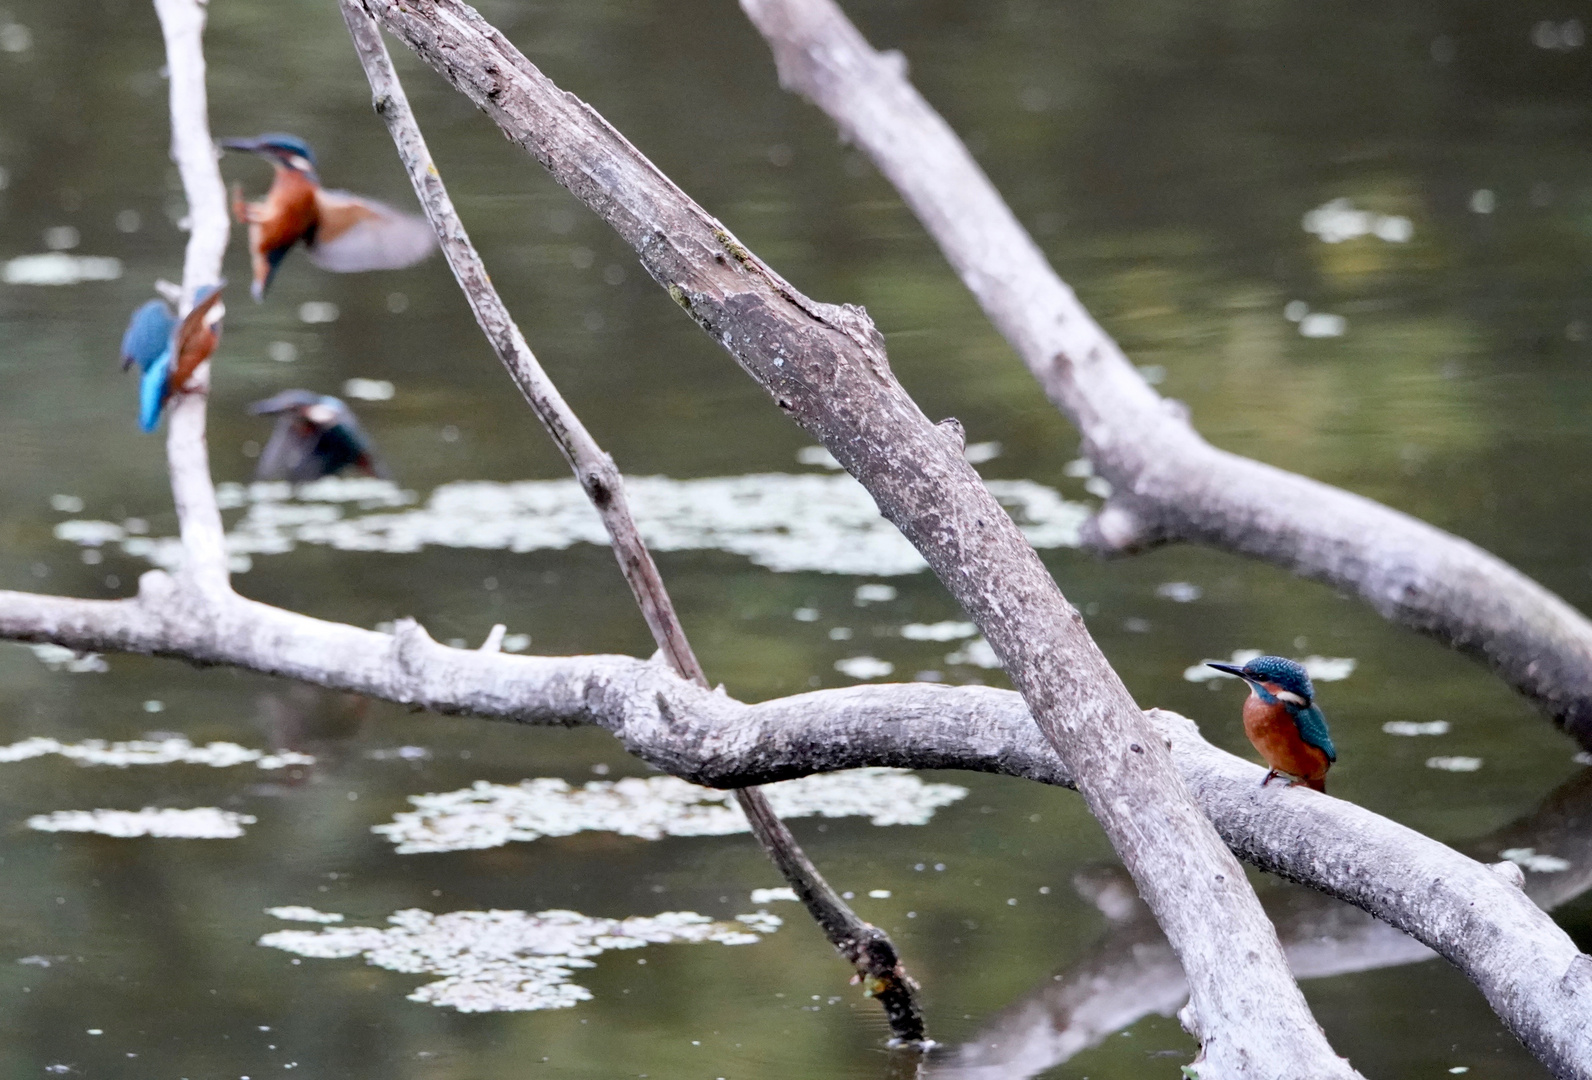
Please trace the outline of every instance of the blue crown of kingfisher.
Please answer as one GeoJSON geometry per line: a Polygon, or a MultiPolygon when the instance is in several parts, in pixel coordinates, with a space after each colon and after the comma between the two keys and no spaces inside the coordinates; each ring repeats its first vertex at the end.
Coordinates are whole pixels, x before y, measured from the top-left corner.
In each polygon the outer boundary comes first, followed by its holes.
{"type": "Polygon", "coordinates": [[[316,160],[313,150],[302,138],[288,133],[267,133],[251,138],[234,138],[222,140],[219,145],[225,149],[253,153],[268,157],[284,166],[314,177],[317,169],[316,160]]]}
{"type": "Polygon", "coordinates": [[[1315,695],[1313,685],[1304,666],[1292,660],[1277,656],[1262,656],[1251,660],[1242,667],[1209,661],[1208,666],[1243,679],[1253,685],[1268,683],[1303,699],[1303,704],[1312,704],[1315,695]]]}

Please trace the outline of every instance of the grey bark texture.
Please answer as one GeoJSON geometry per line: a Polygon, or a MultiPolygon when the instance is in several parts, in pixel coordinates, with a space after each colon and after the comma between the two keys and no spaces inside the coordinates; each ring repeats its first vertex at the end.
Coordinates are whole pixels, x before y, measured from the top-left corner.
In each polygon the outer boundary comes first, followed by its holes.
{"type": "MultiPolygon", "coordinates": [[[[0,591],[0,637],[51,642],[84,651],[126,651],[175,657],[203,665],[228,664],[448,714],[461,713],[539,725],[600,725],[643,761],[691,782],[724,789],[867,765],[982,771],[1075,788],[1077,779],[1038,730],[1021,696],[1008,690],[927,684],[871,685],[815,692],[748,705],[681,679],[663,664],[621,656],[534,657],[445,647],[408,620],[391,635],[304,616],[227,594],[219,603],[182,595],[180,582],[159,570],[144,574],[137,598],[105,602],[0,591]]],[[[1482,863],[1361,807],[1300,788],[1260,787],[1263,769],[1208,744],[1191,721],[1175,713],[1152,709],[1145,721],[1218,831],[1246,860],[1360,908],[1448,959],[1477,985],[1508,1028],[1559,1077],[1592,1080],[1592,963],[1538,905],[1563,903],[1592,882],[1592,776],[1582,778],[1548,800],[1532,821],[1508,828],[1473,849],[1485,860],[1509,846],[1541,846],[1573,861],[1570,873],[1525,875],[1512,863],[1482,863]]],[[[1333,971],[1331,950],[1309,953],[1290,931],[1290,958],[1301,973],[1333,971]]],[[[1390,934],[1360,927],[1353,932],[1414,959],[1414,949],[1390,934]]]]}
{"type": "Polygon", "coordinates": [[[1592,750],[1592,622],[1566,602],[1493,555],[1462,539],[1371,500],[1210,446],[1193,428],[1181,403],[1159,397],[1062,281],[951,128],[911,85],[901,54],[875,52],[832,0],[741,0],[742,7],[773,49],[781,84],[816,103],[897,188],[1001,334],[1011,343],[1050,399],[1076,424],[1095,472],[1112,484],[1113,494],[1085,532],[1091,546],[1104,553],[1131,552],[1169,541],[1191,541],[1264,560],[1362,597],[1381,615],[1478,657],[1560,723],[1584,747],[1592,750]]]}
{"type": "Polygon", "coordinates": [[[1274,931],[1241,870],[1200,812],[1131,697],[1025,539],[963,458],[958,434],[930,422],[892,376],[879,332],[861,309],[813,302],[785,281],[686,195],[590,107],[552,83],[477,12],[456,0],[360,0],[380,24],[442,74],[628,242],[660,285],[772,395],[780,409],[813,435],[869,490],[882,512],[915,546],[993,646],[1039,725],[1060,753],[1185,966],[1192,990],[1186,1021],[1202,1042],[1198,1068],[1207,1077],[1329,1077],[1357,1075],[1330,1048],[1288,970],[1274,931]]]}
{"type": "MultiPolygon", "coordinates": [[[[635,524],[619,470],[564,399],[541,366],[498,293],[455,208],[426,145],[374,19],[355,0],[342,0],[341,9],[372,91],[374,108],[385,122],[450,267],[490,344],[570,467],[603,522],[622,574],[662,655],[677,674],[706,688],[711,685],[684,631],[660,573],[635,524]]],[[[884,1007],[895,1040],[916,1044],[926,1038],[922,1014],[915,998],[915,983],[905,971],[888,934],[859,917],[827,882],[756,787],[736,789],[735,796],[759,842],[838,951],[855,967],[857,981],[884,1007]]]]}

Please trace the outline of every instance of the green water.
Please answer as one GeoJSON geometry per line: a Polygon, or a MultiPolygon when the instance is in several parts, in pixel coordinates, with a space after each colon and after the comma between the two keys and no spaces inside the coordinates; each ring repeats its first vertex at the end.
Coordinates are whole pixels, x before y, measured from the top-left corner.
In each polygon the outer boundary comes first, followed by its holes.
{"type": "MultiPolygon", "coordinates": [[[[1592,605],[1586,530],[1592,318],[1592,147],[1588,55],[1553,4],[922,3],[848,4],[871,40],[906,52],[917,84],[957,128],[1082,299],[1216,444],[1381,499],[1484,545],[1584,609],[1592,605]],[[1336,198],[1411,227],[1408,239],[1325,242],[1301,227],[1303,214],[1336,198]],[[1346,321],[1342,336],[1307,338],[1284,313],[1290,302],[1346,321]]],[[[375,927],[397,910],[569,909],[611,918],[682,909],[730,919],[778,879],[747,836],[632,839],[598,831],[474,851],[403,856],[371,831],[421,794],[526,778],[646,775],[608,736],[420,715],[243,673],[111,655],[106,673],[53,670],[23,647],[0,646],[0,742],[138,738],[154,731],[315,755],[313,767],[82,766],[54,755],[0,765],[0,1073],[114,1077],[872,1077],[886,1075],[882,1021],[793,904],[770,904],[787,925],[750,946],[666,945],[606,954],[573,976],[593,998],[567,1010],[469,1015],[405,1000],[428,977],[258,947],[276,905],[308,905],[375,927]],[[237,840],[126,839],[28,829],[36,813],[217,806],[256,819],[237,840]]],[[[123,597],[148,564],[117,546],[86,556],[52,532],[64,519],[143,520],[155,537],[174,531],[160,441],[136,431],[133,388],[113,362],[124,318],[157,277],[180,274],[182,192],[169,158],[160,33],[145,4],[14,1],[0,16],[0,259],[45,251],[47,229],[77,229],[75,253],[122,259],[120,278],[65,287],[0,286],[0,587],[123,597]]],[[[974,441],[1002,443],[985,477],[1030,480],[1087,503],[1073,432],[990,328],[897,197],[812,108],[780,92],[765,48],[732,3],[495,3],[481,9],[560,84],[587,99],[759,254],[815,298],[865,304],[888,338],[893,368],[931,416],[957,415],[974,441]]],[[[1245,754],[1233,684],[1187,682],[1185,667],[1244,648],[1357,659],[1351,677],[1319,686],[1341,755],[1332,793],[1495,859],[1494,834],[1579,773],[1571,745],[1485,671],[1325,588],[1220,553],[1177,547],[1113,564],[1052,548],[1046,562],[1140,702],[1186,712],[1219,744],[1245,754]],[[1446,735],[1394,737],[1386,723],[1441,721],[1446,735]],[[1427,768],[1431,756],[1481,759],[1470,773],[1427,768]],[[1179,581],[1200,590],[1186,603],[1157,590],[1179,581]]],[[[644,274],[628,251],[462,99],[400,50],[398,61],[438,162],[498,285],[552,376],[627,474],[679,479],[824,472],[796,461],[806,440],[644,274]]],[[[793,828],[832,880],[893,935],[922,984],[932,1034],[952,1047],[981,1040],[1025,1000],[1125,939],[1072,885],[1112,856],[1076,796],[1010,780],[945,774],[970,794],[920,827],[799,818],[793,828]]],[[[451,481],[557,480],[565,470],[495,362],[440,261],[385,275],[327,276],[295,253],[262,307],[234,288],[212,399],[211,446],[217,480],[245,481],[266,430],[242,406],[288,385],[336,392],[350,377],[392,381],[391,400],[354,403],[401,483],[421,501],[451,481]],[[305,302],[335,303],[335,322],[302,322],[305,302]]],[[[477,644],[496,621],[547,653],[651,651],[608,552],[595,546],[358,552],[305,543],[235,578],[246,596],[363,626],[412,614],[437,638],[477,644]]],[[[962,683],[1001,675],[945,656],[967,643],[902,639],[900,626],[962,618],[931,576],[779,572],[711,544],[665,554],[660,563],[708,673],[744,700],[854,682],[833,665],[862,655],[962,683]],[[893,585],[894,598],[858,604],[865,584],[893,585]]],[[[292,130],[317,147],[327,183],[413,204],[332,3],[214,1],[207,45],[216,135],[292,130]]],[[[1544,1077],[1458,972],[1435,961],[1309,980],[1303,986],[1333,1043],[1369,1076],[1544,1077]]],[[[1193,1048],[1174,1020],[1153,1014],[1062,1061],[1034,1059],[1046,1078],[1174,1076],[1193,1048]]],[[[1577,941],[1592,941],[1592,901],[1555,911],[1577,941]]],[[[1279,913],[1310,907],[1302,891],[1256,880],[1279,913]]],[[[258,191],[266,170],[230,157],[223,172],[258,191]]],[[[242,282],[247,262],[235,242],[227,273],[242,282]]]]}

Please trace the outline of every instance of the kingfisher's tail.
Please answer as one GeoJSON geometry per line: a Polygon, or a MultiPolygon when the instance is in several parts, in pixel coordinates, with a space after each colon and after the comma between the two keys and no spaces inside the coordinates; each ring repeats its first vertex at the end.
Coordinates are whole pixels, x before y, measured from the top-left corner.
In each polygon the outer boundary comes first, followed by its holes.
{"type": "Polygon", "coordinates": [[[1316,779],[1308,779],[1304,780],[1305,785],[1313,790],[1325,794],[1326,790],[1324,776],[1316,779]]]}

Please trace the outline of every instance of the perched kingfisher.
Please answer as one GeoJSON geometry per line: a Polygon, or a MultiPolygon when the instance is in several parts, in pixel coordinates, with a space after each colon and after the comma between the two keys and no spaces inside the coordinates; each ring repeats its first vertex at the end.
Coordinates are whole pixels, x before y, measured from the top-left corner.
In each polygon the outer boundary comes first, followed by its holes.
{"type": "Polygon", "coordinates": [[[351,465],[368,475],[387,479],[389,474],[349,407],[342,400],[303,389],[290,389],[248,406],[251,414],[277,416],[276,426],[256,465],[256,480],[286,480],[301,484],[334,474],[351,465]]]}
{"type": "Polygon", "coordinates": [[[1206,665],[1244,680],[1251,689],[1242,711],[1245,733],[1270,768],[1262,783],[1263,787],[1279,775],[1289,778],[1289,787],[1302,783],[1314,790],[1325,792],[1325,775],[1337,757],[1324,715],[1314,703],[1314,688],[1303,665],[1278,656],[1260,656],[1241,667],[1212,661],[1206,665]]]}
{"type": "Polygon", "coordinates": [[[137,363],[141,372],[139,425],[146,432],[154,431],[165,404],[173,394],[187,389],[187,383],[199,366],[212,355],[220,341],[220,323],[226,311],[220,297],[225,281],[198,289],[193,309],[180,322],[164,300],[150,300],[135,310],[122,339],[121,358],[123,371],[137,363]]]}
{"type": "Polygon", "coordinates": [[[427,220],[401,212],[385,204],[344,191],[324,189],[319,182],[313,150],[301,139],[290,134],[271,133],[252,138],[226,139],[219,144],[225,149],[249,152],[269,159],[274,167],[274,180],[263,201],[245,204],[240,183],[233,186],[232,215],[248,228],[253,273],[252,296],[261,302],[285,255],[302,240],[314,265],[336,273],[407,267],[428,256],[437,242],[427,220]]]}

